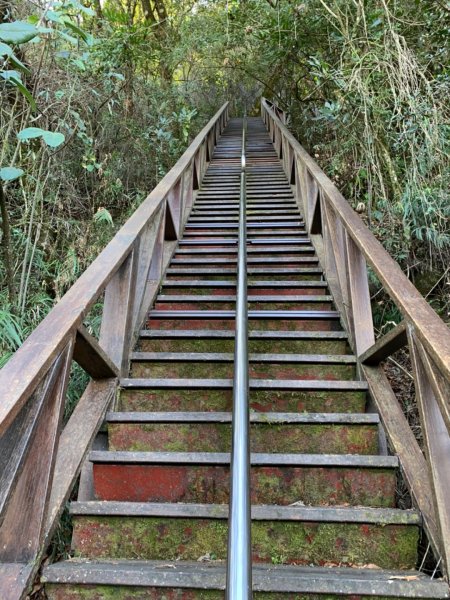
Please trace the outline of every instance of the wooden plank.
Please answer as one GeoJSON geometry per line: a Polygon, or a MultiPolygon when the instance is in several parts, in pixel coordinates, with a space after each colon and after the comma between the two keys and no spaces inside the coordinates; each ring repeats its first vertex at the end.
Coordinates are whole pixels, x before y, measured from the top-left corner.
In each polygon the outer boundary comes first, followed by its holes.
{"type": "MultiPolygon", "coordinates": [[[[192,411],[186,412],[179,411],[175,412],[123,412],[115,411],[107,413],[106,418],[107,423],[228,423],[232,423],[232,412],[196,412],[192,411]]],[[[376,424],[380,423],[378,413],[261,413],[250,413],[249,417],[250,423],[291,423],[314,424],[376,424]]]]}
{"type": "MultiPolygon", "coordinates": [[[[294,380],[250,379],[250,389],[279,390],[312,390],[335,391],[366,391],[368,387],[366,382],[348,380],[344,381],[328,380],[294,380]]],[[[125,389],[230,389],[232,386],[232,379],[175,379],[177,378],[165,379],[135,378],[131,379],[125,378],[120,380],[121,387],[125,389]]]]}
{"type": "Polygon", "coordinates": [[[128,367],[128,356],[132,335],[131,327],[133,314],[133,305],[135,297],[135,288],[137,273],[138,247],[135,247],[107,287],[105,291],[104,305],[99,343],[118,367],[120,374],[124,374],[128,367]]]}
{"type": "Polygon", "coordinates": [[[50,382],[48,377],[47,380],[41,383],[38,388],[21,410],[12,424],[0,438],[0,523],[6,510],[9,500],[28,454],[29,450],[40,416],[46,395],[46,390],[50,382]]]}
{"type": "Polygon", "coordinates": [[[58,353],[65,347],[75,328],[79,325],[102,291],[130,252],[136,240],[160,206],[168,192],[176,183],[188,167],[208,132],[227,110],[227,102],[219,110],[202,130],[179,160],[154,189],[101,253],[42,322],[38,326],[0,372],[0,388],[2,392],[2,401],[0,407],[0,435],[6,430],[23,405],[50,367],[58,353]],[[50,330],[52,335],[47,335],[50,330]]]}
{"type": "Polygon", "coordinates": [[[443,418],[448,432],[450,433],[450,386],[449,382],[445,380],[439,372],[422,345],[416,339],[416,344],[421,358],[422,364],[425,370],[443,418]]]}
{"type": "MultiPolygon", "coordinates": [[[[389,525],[413,525],[417,526],[421,524],[420,514],[413,510],[348,507],[344,508],[324,507],[260,506],[252,506],[252,520],[260,520],[267,521],[274,520],[308,522],[367,523],[389,525]]],[[[72,503],[70,511],[72,515],[151,517],[158,517],[228,519],[228,505],[168,503],[166,504],[112,501],[106,502],[92,501],[83,503],[79,502],[72,503]]]]}
{"type": "Polygon", "coordinates": [[[375,343],[370,297],[367,272],[365,260],[359,249],[350,237],[346,233],[345,237],[346,247],[346,257],[347,263],[346,267],[349,303],[351,308],[355,352],[358,356],[364,352],[375,343]]]}
{"type": "Polygon", "coordinates": [[[44,391],[45,396],[44,403],[26,459],[0,528],[0,562],[30,562],[34,560],[42,545],[44,534],[44,526],[50,492],[66,389],[70,372],[70,367],[74,342],[72,340],[56,360],[48,376],[48,385],[44,391]]]}
{"type": "Polygon", "coordinates": [[[115,378],[101,381],[89,383],[61,435],[59,442],[52,487],[45,526],[46,542],[50,541],[52,534],[82,466],[84,460],[90,449],[93,440],[103,422],[105,415],[113,400],[117,383],[115,378]]]}
{"type": "MultiPolygon", "coordinates": [[[[280,468],[299,467],[338,468],[379,469],[394,469],[398,467],[398,457],[374,455],[299,454],[282,454],[250,453],[250,461],[252,466],[276,466],[280,468]]],[[[184,465],[188,467],[199,465],[230,465],[230,453],[204,452],[160,452],[92,451],[89,456],[89,460],[96,464],[126,464],[130,465],[161,464],[169,464],[184,465]]]]}
{"type": "MultiPolygon", "coordinates": [[[[248,310],[248,319],[325,319],[339,319],[340,314],[336,311],[316,310],[248,310]]],[[[234,318],[235,314],[234,310],[165,310],[150,310],[149,317],[153,319],[219,319],[234,318]]]]}
{"type": "Polygon", "coordinates": [[[430,478],[427,464],[418,444],[387,379],[381,367],[373,367],[362,365],[362,371],[368,385],[370,393],[377,407],[389,441],[392,449],[398,455],[404,477],[407,485],[415,502],[422,514],[427,532],[433,547],[438,551],[440,546],[436,513],[430,493],[430,478]]]}
{"type": "Polygon", "coordinates": [[[119,373],[118,368],[109,357],[97,341],[87,330],[82,324],[77,328],[73,359],[93,378],[96,379],[102,379],[114,377],[118,377],[119,373]]]}
{"type": "Polygon", "coordinates": [[[409,327],[408,334],[410,353],[413,368],[417,403],[419,410],[423,436],[427,456],[431,482],[432,498],[434,502],[435,512],[438,516],[437,523],[440,532],[439,545],[440,554],[443,560],[444,568],[447,572],[450,567],[450,505],[448,501],[450,494],[450,437],[439,406],[422,361],[422,357],[415,341],[414,332],[409,327]]]}
{"type": "Polygon", "coordinates": [[[150,278],[149,273],[152,262],[155,258],[154,253],[159,231],[163,217],[165,208],[162,204],[159,210],[156,214],[154,218],[140,235],[138,260],[135,291],[135,300],[133,304],[133,317],[132,321],[134,334],[141,325],[145,317],[145,312],[149,304],[149,300],[147,296],[148,282],[150,278]],[[143,306],[145,306],[143,315],[143,306]]]}
{"type": "MultiPolygon", "coordinates": [[[[333,596],[338,589],[342,597],[365,597],[370,589],[371,595],[376,598],[380,597],[430,599],[448,599],[450,595],[447,584],[441,580],[432,580],[420,571],[374,569],[339,567],[322,567],[274,565],[262,565],[255,563],[253,567],[253,592],[282,593],[333,596]]],[[[44,582],[62,585],[113,585],[128,588],[166,588],[202,590],[225,590],[225,565],[183,561],[139,561],[125,560],[117,561],[98,560],[94,561],[78,559],[77,561],[64,561],[47,566],[44,570],[42,578],[44,582]]]]}
{"type": "MultiPolygon", "coordinates": [[[[313,340],[320,339],[329,339],[346,340],[348,337],[346,331],[275,331],[251,330],[249,333],[249,339],[309,339],[313,340]]],[[[216,339],[221,338],[234,339],[234,332],[230,330],[168,330],[164,329],[158,330],[153,329],[151,330],[141,330],[140,335],[141,339],[166,338],[170,339],[175,338],[209,338],[216,339]]]]}
{"type": "MultiPolygon", "coordinates": [[[[329,355],[307,354],[278,354],[250,353],[248,358],[250,363],[290,363],[295,364],[299,363],[312,364],[356,364],[356,360],[355,356],[349,355],[329,355]]],[[[206,362],[211,363],[234,362],[234,353],[219,353],[197,352],[188,353],[174,352],[133,352],[131,355],[131,361],[146,362],[164,362],[169,361],[180,362],[206,362]]]]}
{"type": "Polygon", "coordinates": [[[407,343],[406,322],[404,320],[389,332],[377,340],[375,343],[359,356],[361,363],[369,365],[377,365],[391,355],[406,345],[407,343]]]}

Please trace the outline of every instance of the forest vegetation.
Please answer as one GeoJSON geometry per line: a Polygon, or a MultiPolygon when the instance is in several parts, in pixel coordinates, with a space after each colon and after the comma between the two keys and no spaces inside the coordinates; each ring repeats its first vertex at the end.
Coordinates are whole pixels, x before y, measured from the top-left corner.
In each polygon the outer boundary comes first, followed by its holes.
{"type": "MultiPolygon", "coordinates": [[[[391,254],[446,320],[449,312],[450,216],[449,180],[450,86],[449,73],[450,3],[443,0],[75,0],[0,0],[0,93],[1,167],[0,367],[55,304],[180,155],[199,130],[225,100],[231,100],[232,114],[257,113],[261,94],[286,109],[292,131],[333,180],[391,254]]],[[[384,307],[380,320],[396,318],[384,307]]]]}

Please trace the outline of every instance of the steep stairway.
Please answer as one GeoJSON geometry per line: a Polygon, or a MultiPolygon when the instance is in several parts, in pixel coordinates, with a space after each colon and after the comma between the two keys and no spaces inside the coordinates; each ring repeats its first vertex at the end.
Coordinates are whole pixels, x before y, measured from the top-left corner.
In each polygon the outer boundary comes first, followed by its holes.
{"type": "MultiPolygon", "coordinates": [[[[317,598],[448,598],[448,586],[416,571],[421,520],[419,512],[396,508],[397,457],[388,455],[378,414],[366,412],[367,385],[358,379],[356,361],[290,187],[261,119],[249,119],[247,149],[247,199],[249,342],[253,587],[256,597],[317,598]]],[[[43,577],[50,600],[146,600],[158,598],[223,598],[227,546],[235,303],[242,119],[232,119],[218,143],[187,223],[137,345],[130,357],[130,377],[122,380],[115,410],[106,416],[107,435],[100,435],[89,457],[93,478],[92,490],[83,483],[78,501],[71,504],[74,558],[45,567],[43,577]]]]}

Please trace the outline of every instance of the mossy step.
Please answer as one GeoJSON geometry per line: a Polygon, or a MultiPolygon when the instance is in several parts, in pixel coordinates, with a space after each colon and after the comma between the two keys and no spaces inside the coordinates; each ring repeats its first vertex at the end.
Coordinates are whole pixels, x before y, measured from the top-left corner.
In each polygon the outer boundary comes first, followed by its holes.
{"type": "MultiPolygon", "coordinates": [[[[286,311],[248,310],[248,325],[249,329],[273,331],[332,331],[341,330],[340,317],[338,311],[316,310],[290,310],[286,311]]],[[[170,311],[150,310],[146,325],[148,329],[218,329],[235,329],[235,310],[174,310],[170,311]]]]}
{"type": "MultiPolygon", "coordinates": [[[[317,256],[309,256],[276,257],[270,256],[257,257],[251,256],[247,257],[247,263],[248,267],[262,265],[282,268],[287,267],[294,268],[300,265],[315,265],[319,262],[317,256]]],[[[171,267],[195,268],[196,265],[211,266],[217,265],[217,269],[223,266],[227,268],[237,265],[237,257],[211,257],[210,254],[208,258],[195,258],[187,257],[173,258],[170,263],[171,267]]]]}
{"type": "MultiPolygon", "coordinates": [[[[248,297],[249,310],[333,310],[333,298],[328,295],[290,295],[285,297],[276,295],[253,295],[248,297]]],[[[159,294],[153,307],[158,310],[234,310],[236,303],[236,296],[230,295],[210,295],[188,294],[159,294]]]]}
{"type": "MultiPolygon", "coordinates": [[[[314,296],[326,295],[328,287],[326,281],[311,281],[305,280],[296,282],[292,281],[268,281],[260,280],[249,285],[247,291],[249,297],[258,296],[281,296],[283,300],[287,296],[311,295],[314,296]]],[[[189,294],[190,296],[197,295],[234,295],[236,290],[236,282],[228,280],[191,280],[188,286],[184,280],[171,279],[173,280],[165,279],[161,289],[163,294],[170,295],[189,294]]]]}
{"type": "MultiPolygon", "coordinates": [[[[283,354],[253,354],[249,354],[249,374],[251,378],[275,379],[352,380],[356,374],[356,359],[350,355],[315,355],[283,354]]],[[[205,377],[232,378],[234,371],[234,355],[230,353],[207,353],[195,352],[191,353],[167,352],[136,352],[131,355],[131,376],[141,378],[188,378],[205,377]]]]}
{"type": "MultiPolygon", "coordinates": [[[[171,600],[222,600],[225,586],[225,565],[219,561],[205,563],[182,561],[171,562],[163,561],[88,561],[81,559],[71,559],[46,566],[41,577],[49,600],[161,600],[165,598],[171,600]]],[[[253,598],[268,600],[338,600],[349,596],[353,600],[384,600],[388,598],[409,598],[442,600],[450,598],[449,588],[444,581],[431,579],[419,571],[378,570],[374,569],[355,569],[343,567],[306,567],[265,564],[255,564],[253,568],[253,598]]]]}
{"type": "MultiPolygon", "coordinates": [[[[364,412],[366,403],[367,384],[363,382],[347,381],[343,382],[327,381],[298,380],[294,381],[250,380],[250,392],[249,396],[250,408],[263,412],[300,412],[359,413],[364,412]]],[[[146,379],[121,379],[118,406],[121,411],[230,411],[232,406],[232,380],[206,379],[195,380],[191,379],[176,380],[146,379]]]]}
{"type": "MultiPolygon", "coordinates": [[[[252,555],[255,562],[268,562],[323,565],[332,561],[344,565],[375,564],[382,568],[414,568],[416,562],[420,517],[416,512],[392,509],[328,508],[265,506],[252,506],[252,555]]],[[[135,503],[131,502],[93,502],[71,504],[74,528],[73,533],[73,546],[76,555],[94,559],[103,558],[182,560],[197,560],[206,554],[213,554],[219,559],[225,559],[227,553],[228,507],[224,505],[135,503]]]]}
{"type": "MultiPolygon", "coordinates": [[[[322,273],[322,269],[318,267],[284,267],[283,269],[266,267],[249,267],[247,270],[249,284],[254,283],[261,279],[268,281],[285,281],[289,280],[300,281],[304,280],[311,281],[316,280],[321,281],[322,273]]],[[[172,276],[177,279],[182,279],[190,278],[194,280],[200,279],[209,280],[234,280],[236,277],[236,268],[225,267],[217,268],[203,267],[191,268],[178,266],[176,267],[169,267],[166,272],[166,276],[169,280],[172,276]]]]}
{"type": "MultiPolygon", "coordinates": [[[[273,453],[364,454],[369,455],[378,453],[378,420],[375,415],[305,415],[254,413],[250,417],[251,429],[251,448],[253,452],[263,452],[269,447],[273,453]]],[[[140,413],[129,412],[109,414],[108,418],[109,450],[204,452],[229,452],[231,448],[231,413],[140,413]]]]}
{"type": "MultiPolygon", "coordinates": [[[[249,338],[248,343],[249,352],[267,353],[272,351],[279,353],[295,353],[302,354],[309,351],[316,354],[343,354],[349,351],[346,339],[321,338],[315,339],[310,336],[303,339],[287,338],[249,338]]],[[[234,349],[234,332],[229,330],[230,337],[215,338],[211,337],[166,337],[162,336],[154,337],[142,336],[139,340],[139,350],[145,352],[228,352],[232,353],[234,349]]],[[[156,330],[145,330],[150,334],[156,330]]],[[[178,330],[177,333],[183,334],[184,330],[178,330]]],[[[166,330],[157,331],[155,333],[161,333],[166,330]]],[[[213,333],[216,330],[208,330],[213,333]]]]}
{"type": "MultiPolygon", "coordinates": [[[[393,457],[342,455],[256,454],[251,453],[251,500],[253,504],[266,504],[270,502],[280,505],[299,503],[306,505],[345,505],[379,507],[394,507],[397,459],[393,457]]],[[[229,503],[229,473],[230,455],[225,453],[96,451],[91,453],[89,458],[93,463],[95,497],[99,500],[162,502],[229,503]]]]}

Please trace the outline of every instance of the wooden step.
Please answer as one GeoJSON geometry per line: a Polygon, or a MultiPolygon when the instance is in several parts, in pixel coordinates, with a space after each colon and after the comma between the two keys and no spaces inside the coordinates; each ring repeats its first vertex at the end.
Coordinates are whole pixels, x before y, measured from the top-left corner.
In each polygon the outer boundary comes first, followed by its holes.
{"type": "MultiPolygon", "coordinates": [[[[298,281],[271,281],[260,280],[249,283],[248,288],[248,294],[249,298],[255,296],[269,295],[284,296],[327,295],[328,286],[326,281],[310,281],[306,280],[298,281]]],[[[206,279],[202,280],[192,280],[187,282],[183,279],[177,279],[164,279],[162,286],[162,292],[166,295],[170,294],[207,295],[233,295],[236,290],[236,284],[235,280],[210,280],[206,279]]]]}
{"type": "MultiPolygon", "coordinates": [[[[404,510],[348,507],[344,508],[281,506],[252,506],[252,555],[255,562],[275,561],[285,564],[321,565],[332,562],[343,565],[364,565],[371,563],[383,568],[412,569],[416,563],[420,516],[417,512],[404,510]]],[[[225,559],[228,529],[228,509],[227,505],[170,503],[106,502],[73,502],[70,510],[73,520],[73,545],[76,556],[94,559],[197,560],[206,554],[213,554],[219,559],[225,559]]]]}
{"type": "MultiPolygon", "coordinates": [[[[49,600],[95,600],[110,598],[112,584],[118,589],[117,596],[111,597],[123,600],[161,600],[165,598],[185,598],[191,600],[222,600],[225,587],[225,564],[220,561],[205,558],[205,562],[174,561],[96,560],[73,559],[46,566],[42,577],[49,600]]],[[[376,600],[391,598],[409,598],[442,600],[450,598],[449,588],[444,581],[430,578],[418,571],[339,567],[320,567],[275,565],[269,564],[253,564],[253,590],[255,599],[287,600],[314,599],[338,600],[348,596],[353,600],[369,598],[376,600]]]]}
{"type": "MultiPolygon", "coordinates": [[[[308,352],[316,354],[346,354],[350,352],[348,345],[348,335],[342,331],[266,331],[250,330],[249,335],[248,346],[249,352],[271,352],[291,354],[304,354],[308,352]]],[[[140,331],[139,350],[147,352],[234,352],[234,332],[230,330],[209,330],[205,329],[193,330],[175,330],[154,329],[140,331]]]]}
{"type": "MultiPolygon", "coordinates": [[[[265,452],[269,447],[273,453],[302,453],[349,454],[374,455],[378,453],[378,416],[374,414],[342,414],[314,413],[304,414],[282,413],[254,413],[250,414],[251,448],[253,452],[265,452]]],[[[109,446],[110,450],[133,451],[229,452],[231,448],[231,413],[205,412],[183,412],[149,413],[141,412],[121,412],[109,413],[107,418],[109,446]]]]}
{"type": "MultiPolygon", "coordinates": [[[[268,379],[280,379],[347,380],[353,379],[356,375],[356,359],[353,355],[273,354],[253,354],[249,355],[249,374],[251,378],[268,379]]],[[[131,356],[131,377],[148,378],[191,378],[205,377],[232,378],[234,371],[234,355],[230,353],[207,353],[195,352],[191,353],[167,352],[133,352],[131,356]]]]}
{"type": "MultiPolygon", "coordinates": [[[[253,504],[300,505],[346,505],[374,507],[395,507],[396,476],[398,464],[396,457],[323,454],[271,454],[253,453],[251,457],[251,496],[253,504]]],[[[106,501],[213,503],[226,505],[229,501],[229,454],[216,452],[175,452],[95,451],[90,454],[89,459],[93,464],[95,498],[106,501]]]]}
{"type": "MultiPolygon", "coordinates": [[[[248,328],[253,329],[271,331],[335,331],[341,329],[340,316],[337,311],[317,310],[292,310],[286,311],[248,310],[248,328]]],[[[195,329],[199,328],[222,329],[235,329],[235,312],[229,310],[201,311],[189,310],[183,311],[151,310],[146,324],[148,329],[195,329]]]]}
{"type": "MultiPolygon", "coordinates": [[[[366,403],[367,383],[358,381],[341,381],[285,380],[281,381],[250,379],[250,408],[263,412],[310,412],[357,413],[364,412],[366,403]]],[[[119,401],[119,411],[230,411],[232,404],[232,379],[122,379],[119,401]]]]}
{"type": "MultiPolygon", "coordinates": [[[[286,267],[281,270],[279,268],[261,267],[250,267],[248,270],[248,282],[250,285],[262,279],[272,281],[283,281],[292,280],[297,281],[306,280],[310,281],[314,280],[321,281],[323,272],[321,268],[317,267],[286,267]]],[[[179,279],[184,278],[186,281],[199,279],[212,280],[224,280],[229,279],[234,281],[236,278],[236,268],[224,267],[218,269],[207,267],[201,267],[191,268],[178,266],[176,267],[169,267],[166,272],[166,276],[168,279],[172,277],[179,279]]]]}
{"type": "MultiPolygon", "coordinates": [[[[248,297],[248,305],[250,310],[271,310],[269,311],[286,310],[331,310],[334,308],[332,296],[324,295],[290,295],[285,297],[281,297],[277,295],[254,295],[248,297]]],[[[155,310],[234,310],[236,303],[236,295],[230,295],[182,294],[174,294],[166,295],[165,293],[157,296],[154,306],[155,310]]]]}

